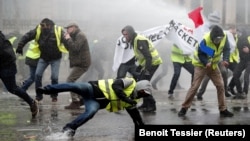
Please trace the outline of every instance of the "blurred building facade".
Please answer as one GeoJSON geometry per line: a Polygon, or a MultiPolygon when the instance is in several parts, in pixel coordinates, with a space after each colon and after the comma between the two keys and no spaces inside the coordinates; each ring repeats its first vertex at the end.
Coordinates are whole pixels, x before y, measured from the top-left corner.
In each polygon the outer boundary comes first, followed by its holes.
{"type": "MultiPolygon", "coordinates": [[[[77,20],[84,24],[84,27],[93,26],[93,23],[89,23],[88,21],[83,21],[84,17],[82,17],[87,15],[91,16],[91,13],[85,14],[82,12],[84,8],[89,6],[89,1],[87,0],[40,0],[36,1],[32,0],[0,0],[0,27],[6,32],[10,32],[14,30],[18,30],[22,33],[32,28],[39,23],[42,18],[47,17],[52,19],[58,24],[64,24],[64,23],[72,20],[72,17],[80,17],[77,20]],[[80,2],[82,9],[73,9],[80,2]]],[[[221,15],[222,19],[222,25],[232,24],[243,25],[249,25],[250,15],[250,1],[246,0],[179,0],[175,1],[171,0],[161,0],[167,4],[175,4],[186,9],[191,11],[193,9],[199,6],[203,6],[203,11],[202,11],[205,16],[214,11],[218,11],[221,15]]],[[[98,1],[96,3],[98,6],[98,1]]]]}

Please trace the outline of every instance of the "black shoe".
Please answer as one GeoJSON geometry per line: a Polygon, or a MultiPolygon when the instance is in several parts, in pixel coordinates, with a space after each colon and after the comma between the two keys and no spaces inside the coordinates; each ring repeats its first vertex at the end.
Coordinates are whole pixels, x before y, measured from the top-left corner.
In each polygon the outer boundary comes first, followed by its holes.
{"type": "Polygon", "coordinates": [[[178,112],[178,116],[181,117],[185,116],[185,115],[187,111],[188,110],[184,108],[180,108],[182,109],[178,112]]]}
{"type": "Polygon", "coordinates": [[[203,97],[199,95],[197,95],[197,99],[198,101],[202,101],[203,99],[203,97]]]}
{"type": "Polygon", "coordinates": [[[137,107],[139,111],[140,110],[142,110],[147,107],[145,106],[147,105],[143,104],[137,107]]]}
{"type": "Polygon", "coordinates": [[[68,127],[64,127],[62,131],[64,134],[65,132],[67,136],[72,137],[75,135],[75,130],[72,129],[68,127]]]}
{"type": "Polygon", "coordinates": [[[234,114],[230,112],[226,109],[227,110],[221,111],[220,112],[220,116],[225,117],[233,117],[234,115],[234,114]]]}
{"type": "Polygon", "coordinates": [[[228,87],[228,91],[233,95],[236,95],[236,93],[233,88],[228,87]]]}
{"type": "Polygon", "coordinates": [[[79,102],[79,105],[82,106],[84,105],[84,101],[82,97],[79,102]]]}
{"type": "Polygon", "coordinates": [[[232,95],[227,92],[225,92],[225,96],[228,97],[232,97],[230,96],[232,95]]]}
{"type": "Polygon", "coordinates": [[[45,94],[46,95],[50,95],[47,91],[46,93],[47,90],[42,87],[38,87],[37,89],[36,87],[36,93],[39,95],[45,94]]]}

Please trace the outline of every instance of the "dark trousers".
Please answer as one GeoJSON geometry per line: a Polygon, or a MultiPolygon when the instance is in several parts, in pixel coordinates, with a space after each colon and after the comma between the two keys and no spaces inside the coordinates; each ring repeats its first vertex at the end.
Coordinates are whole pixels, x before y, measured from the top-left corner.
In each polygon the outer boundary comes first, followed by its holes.
{"type": "Polygon", "coordinates": [[[7,90],[11,93],[19,97],[25,101],[30,105],[32,104],[33,100],[23,89],[19,88],[16,84],[16,74],[17,72],[16,65],[14,64],[11,65],[3,68],[0,68],[0,77],[7,90]]]}
{"type": "Polygon", "coordinates": [[[174,72],[170,85],[169,92],[168,90],[169,94],[173,94],[174,90],[175,89],[181,73],[181,68],[184,67],[191,75],[191,83],[192,83],[194,72],[194,67],[191,62],[186,62],[182,64],[183,63],[173,62],[174,72]]]}
{"type": "MultiPolygon", "coordinates": [[[[142,72],[138,78],[137,81],[144,80],[148,80],[150,81],[157,69],[158,69],[159,65],[154,65],[156,66],[152,66],[150,70],[147,71],[149,71],[149,75],[142,71],[142,72]]],[[[142,106],[145,107],[156,107],[156,102],[153,96],[154,95],[149,95],[151,96],[145,97],[143,98],[143,102],[142,106]]]]}
{"type": "Polygon", "coordinates": [[[249,82],[250,66],[250,61],[240,61],[238,65],[236,67],[233,74],[233,79],[237,89],[238,94],[239,93],[243,93],[244,91],[247,95],[249,87],[249,82]],[[245,69],[244,77],[244,81],[243,79],[244,85],[243,83],[243,88],[242,90],[242,85],[240,81],[240,77],[242,73],[245,69]]]}

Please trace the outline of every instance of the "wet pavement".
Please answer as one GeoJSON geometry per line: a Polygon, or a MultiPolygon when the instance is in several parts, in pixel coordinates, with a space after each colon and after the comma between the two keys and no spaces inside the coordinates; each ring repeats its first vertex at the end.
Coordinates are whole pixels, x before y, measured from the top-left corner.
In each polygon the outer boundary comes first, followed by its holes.
{"type": "MultiPolygon", "coordinates": [[[[118,113],[110,113],[105,110],[101,110],[88,122],[79,128],[73,138],[66,138],[60,131],[64,125],[77,117],[81,113],[85,110],[83,106],[80,110],[65,110],[64,106],[68,105],[70,96],[69,93],[59,93],[58,102],[52,104],[50,97],[45,95],[43,101],[39,106],[40,111],[37,117],[32,119],[29,107],[27,104],[14,95],[8,94],[0,94],[0,141],[54,141],[52,140],[61,141],[107,141],[105,140],[113,141],[130,141],[134,140],[134,126],[132,121],[126,111],[122,111],[118,113]]],[[[154,113],[141,113],[142,116],[146,124],[161,125],[249,125],[250,121],[250,113],[249,109],[250,103],[248,98],[244,100],[235,100],[231,98],[226,98],[228,109],[234,113],[234,117],[230,118],[221,118],[218,111],[216,91],[212,89],[207,90],[203,97],[203,101],[194,100],[192,105],[185,117],[178,117],[177,113],[179,110],[187,91],[188,90],[176,90],[174,94],[174,99],[169,99],[166,91],[154,91],[154,96],[157,102],[157,111],[154,113]]],[[[33,97],[35,97],[35,93],[32,90],[28,93],[33,97]]]]}

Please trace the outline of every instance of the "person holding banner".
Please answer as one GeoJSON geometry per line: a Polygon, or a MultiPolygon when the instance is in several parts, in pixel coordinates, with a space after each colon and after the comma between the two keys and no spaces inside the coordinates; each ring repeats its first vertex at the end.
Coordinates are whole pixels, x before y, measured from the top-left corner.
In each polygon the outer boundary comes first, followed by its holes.
{"type": "Polygon", "coordinates": [[[169,91],[168,89],[169,98],[172,99],[173,97],[174,90],[177,84],[177,82],[180,76],[182,66],[183,67],[191,74],[191,81],[192,83],[194,72],[194,67],[192,63],[192,54],[183,54],[183,52],[178,46],[174,44],[171,49],[171,60],[173,64],[174,72],[173,76],[171,81],[169,91]]]}
{"type": "MultiPolygon", "coordinates": [[[[150,81],[159,66],[163,62],[161,57],[160,57],[158,52],[151,41],[146,37],[140,34],[136,33],[133,27],[129,25],[127,25],[121,31],[126,40],[126,42],[132,45],[134,52],[136,60],[137,58],[138,65],[137,70],[140,74],[137,79],[137,81],[143,80],[147,80],[150,81]]],[[[156,111],[156,103],[154,98],[151,94],[150,96],[143,98],[143,102],[141,106],[138,107],[140,111],[147,112],[152,112],[156,111]]]]}
{"type": "Polygon", "coordinates": [[[216,26],[213,26],[210,32],[206,33],[201,41],[198,45],[196,51],[195,49],[193,60],[192,58],[192,63],[194,66],[194,75],[192,84],[188,91],[184,101],[180,110],[177,115],[181,117],[185,116],[187,111],[190,107],[203,78],[204,78],[206,74],[212,81],[217,90],[218,106],[218,108],[220,112],[220,116],[223,117],[232,117],[235,115],[234,114],[227,110],[227,108],[225,100],[225,96],[224,94],[225,92],[223,80],[219,69],[218,64],[221,59],[224,61],[220,62],[225,66],[229,66],[229,60],[230,50],[229,43],[227,37],[220,26],[214,25],[216,26]]]}

